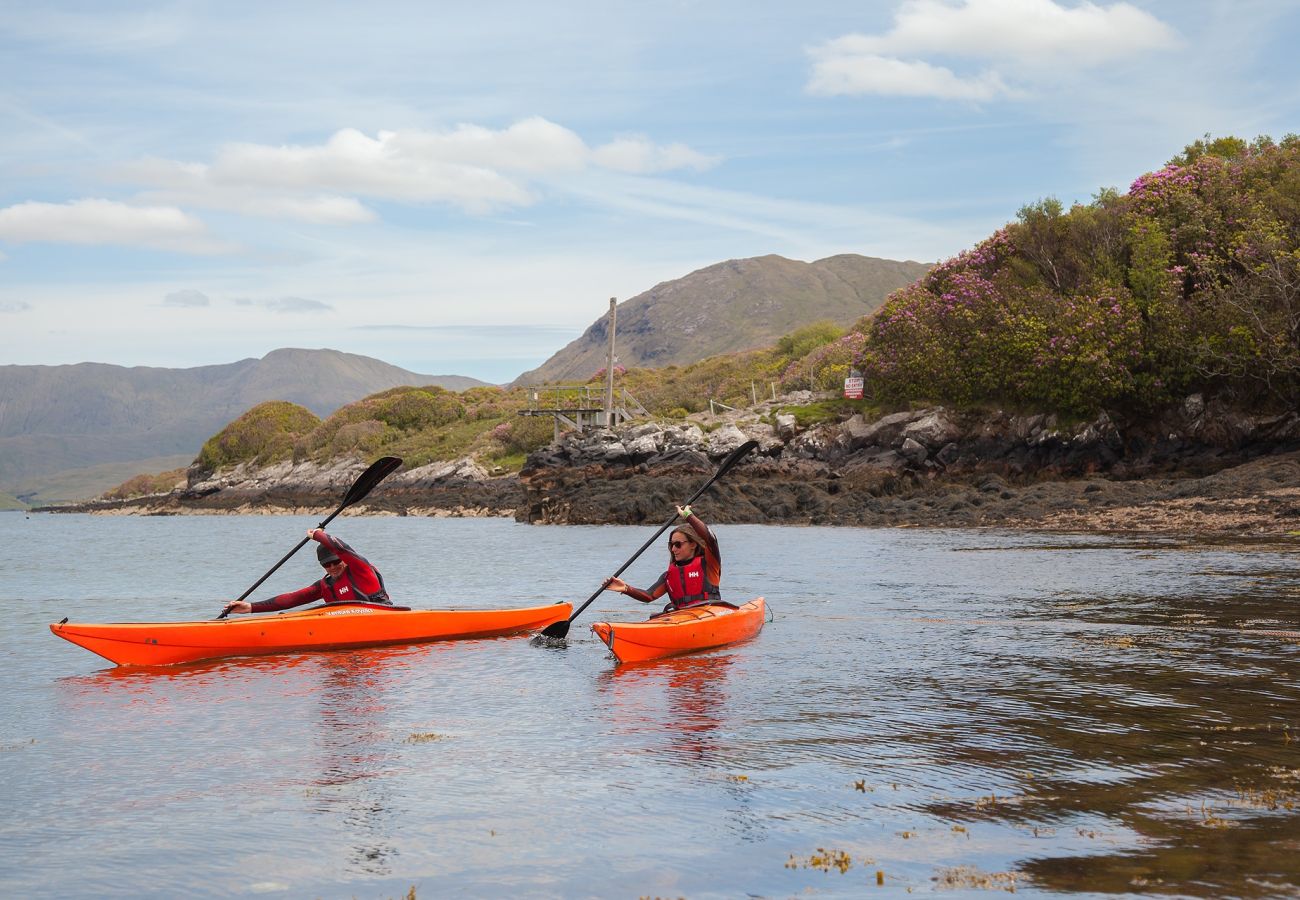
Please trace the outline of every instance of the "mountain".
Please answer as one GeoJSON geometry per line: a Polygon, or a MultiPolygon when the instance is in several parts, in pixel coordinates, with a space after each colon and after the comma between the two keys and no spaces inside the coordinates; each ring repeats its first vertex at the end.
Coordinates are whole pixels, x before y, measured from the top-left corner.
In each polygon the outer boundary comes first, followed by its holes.
{"type": "Polygon", "coordinates": [[[0,489],[28,502],[48,503],[94,496],[134,474],[182,465],[194,457],[205,440],[251,407],[266,400],[285,400],[300,404],[322,417],[366,395],[401,385],[438,385],[455,391],[485,383],[469,377],[421,375],[368,357],[331,350],[279,349],[259,359],[185,369],[126,367],[95,363],[55,366],[0,366],[0,489]]]}
{"type": "MultiPolygon", "coordinates": [[[[826,319],[846,326],[879,307],[890,293],[914,282],[930,268],[928,264],[845,254],[807,263],[773,255],[722,262],[660,284],[617,305],[616,352],[620,365],[657,367],[687,364],[715,355],[769,345],[797,328],[826,319]]],[[[585,378],[605,366],[608,349],[607,316],[602,316],[580,336],[537,368],[518,376],[514,384],[535,384],[585,378]]]]}

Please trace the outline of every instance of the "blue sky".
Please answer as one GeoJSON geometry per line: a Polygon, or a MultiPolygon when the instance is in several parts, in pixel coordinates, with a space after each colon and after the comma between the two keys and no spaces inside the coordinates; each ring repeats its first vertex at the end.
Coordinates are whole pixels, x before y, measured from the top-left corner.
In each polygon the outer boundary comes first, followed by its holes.
{"type": "Polygon", "coordinates": [[[282,347],[335,347],[429,374],[463,374],[501,383],[542,362],[620,300],[719,260],[773,254],[809,261],[844,252],[931,262],[954,255],[1013,218],[1021,205],[1048,196],[1086,203],[1100,187],[1124,188],[1204,134],[1250,137],[1300,132],[1300,5],[1288,0],[1077,2],[1073,0],[888,0],[884,2],[388,2],[0,3],[0,364],[106,363],[181,367],[234,361],[282,347]]]}

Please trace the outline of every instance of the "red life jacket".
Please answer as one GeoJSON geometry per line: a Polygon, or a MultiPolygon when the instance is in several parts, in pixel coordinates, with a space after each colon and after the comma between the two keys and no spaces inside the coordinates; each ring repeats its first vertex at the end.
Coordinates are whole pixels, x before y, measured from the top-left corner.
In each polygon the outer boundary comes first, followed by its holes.
{"type": "Polygon", "coordinates": [[[335,578],[327,576],[320,581],[321,598],[327,603],[353,602],[392,603],[386,591],[382,576],[379,571],[371,566],[379,585],[378,591],[368,594],[361,589],[352,578],[351,567],[346,567],[342,576],[335,578]]]}
{"type": "Polygon", "coordinates": [[[690,606],[721,600],[719,586],[708,582],[704,566],[705,558],[701,555],[693,558],[687,563],[671,563],[666,574],[666,585],[672,609],[690,606]]]}

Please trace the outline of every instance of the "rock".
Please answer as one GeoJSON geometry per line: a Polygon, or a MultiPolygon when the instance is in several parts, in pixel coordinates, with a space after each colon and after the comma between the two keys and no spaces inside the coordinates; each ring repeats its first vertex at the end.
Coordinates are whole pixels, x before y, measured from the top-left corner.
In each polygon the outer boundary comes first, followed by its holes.
{"type": "Polygon", "coordinates": [[[807,459],[823,458],[828,448],[834,444],[835,435],[825,426],[818,426],[804,432],[794,439],[786,444],[787,451],[800,458],[807,459]]]}
{"type": "Polygon", "coordinates": [[[636,437],[625,445],[628,456],[635,457],[649,457],[658,452],[662,435],[660,431],[636,437]]]}
{"type": "Polygon", "coordinates": [[[691,423],[687,425],[670,426],[664,429],[662,447],[664,451],[676,449],[695,447],[703,443],[705,435],[698,425],[691,423]]]}
{"type": "Polygon", "coordinates": [[[707,451],[710,456],[721,457],[730,453],[749,440],[748,436],[735,425],[728,424],[723,426],[709,435],[707,443],[707,451]]]}
{"type": "Polygon", "coordinates": [[[630,427],[627,432],[627,436],[635,440],[647,436],[654,435],[656,441],[662,440],[663,427],[655,423],[644,423],[630,427]]]}
{"type": "Polygon", "coordinates": [[[601,458],[607,462],[612,462],[621,460],[625,458],[629,455],[627,447],[622,442],[616,441],[603,444],[603,454],[601,458]]]}
{"type": "Polygon", "coordinates": [[[944,408],[936,408],[906,426],[902,432],[904,437],[915,441],[932,450],[954,442],[962,436],[962,430],[952,419],[949,413],[944,408]]]}
{"type": "Polygon", "coordinates": [[[906,425],[915,419],[921,414],[905,411],[885,416],[863,429],[857,437],[862,446],[874,444],[883,447],[891,447],[901,442],[901,435],[906,425]]]}
{"type": "Polygon", "coordinates": [[[926,461],[928,454],[926,447],[919,442],[909,437],[904,439],[899,451],[900,455],[907,459],[915,465],[919,465],[926,461]]]}
{"type": "Polygon", "coordinates": [[[1013,416],[1008,423],[1011,436],[1017,441],[1028,442],[1033,435],[1041,432],[1042,424],[1046,417],[1042,414],[1026,416],[1013,416]]]}

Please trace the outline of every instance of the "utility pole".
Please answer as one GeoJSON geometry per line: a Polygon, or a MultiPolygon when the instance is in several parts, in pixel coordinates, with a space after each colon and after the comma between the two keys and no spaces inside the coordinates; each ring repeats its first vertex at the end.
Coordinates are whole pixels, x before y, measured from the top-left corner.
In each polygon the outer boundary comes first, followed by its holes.
{"type": "Polygon", "coordinates": [[[605,427],[614,427],[614,374],[615,352],[616,310],[616,298],[611,297],[609,303],[609,319],[608,326],[609,340],[606,373],[605,427]]]}

